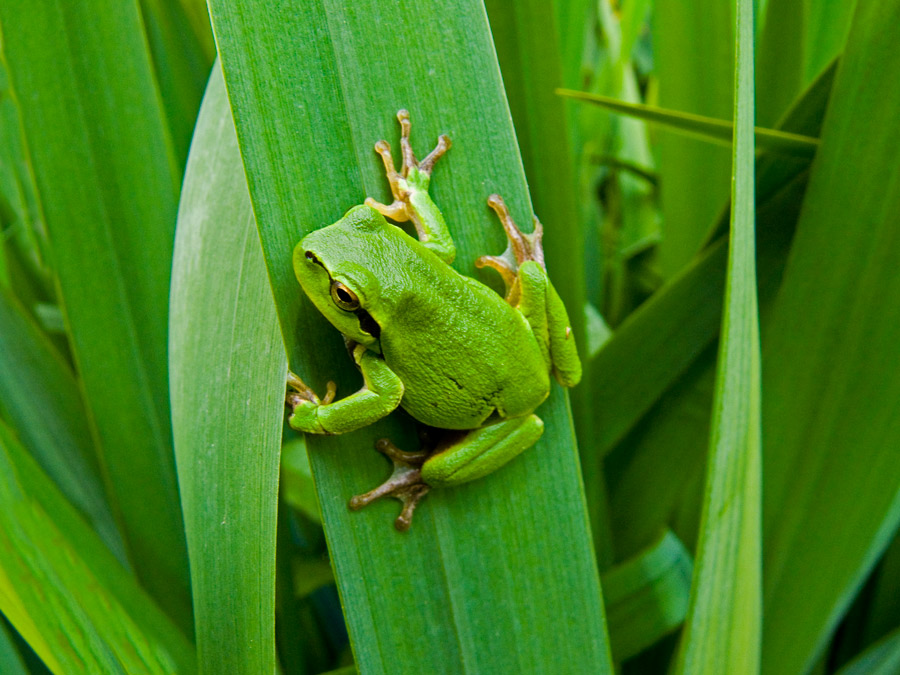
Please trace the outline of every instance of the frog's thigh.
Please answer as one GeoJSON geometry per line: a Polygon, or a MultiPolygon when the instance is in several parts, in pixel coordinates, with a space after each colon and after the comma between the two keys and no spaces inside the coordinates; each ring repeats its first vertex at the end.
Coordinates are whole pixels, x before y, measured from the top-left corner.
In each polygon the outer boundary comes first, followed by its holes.
{"type": "Polygon", "coordinates": [[[471,431],[446,447],[439,446],[435,453],[426,461],[421,470],[423,480],[431,486],[449,486],[477,479],[494,471],[537,442],[543,431],[543,421],[532,413],[527,416],[513,418],[471,431]]]}

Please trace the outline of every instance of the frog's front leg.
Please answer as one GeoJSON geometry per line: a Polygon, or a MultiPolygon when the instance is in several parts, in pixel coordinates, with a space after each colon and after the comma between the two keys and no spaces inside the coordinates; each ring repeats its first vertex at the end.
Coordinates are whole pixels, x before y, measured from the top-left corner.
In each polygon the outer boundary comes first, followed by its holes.
{"type": "Polygon", "coordinates": [[[386,482],[366,494],[352,497],[350,507],[357,510],[384,496],[391,496],[403,502],[403,508],[394,525],[400,532],[409,529],[415,508],[431,487],[453,486],[482,477],[496,470],[536,443],[543,431],[543,422],[534,414],[521,417],[511,418],[467,432],[448,431],[432,452],[407,453],[400,450],[387,439],[379,440],[375,448],[394,462],[394,471],[386,482]]]}
{"type": "Polygon", "coordinates": [[[364,385],[359,391],[333,403],[335,385],[330,382],[327,395],[320,400],[296,375],[290,374],[288,384],[292,391],[287,394],[286,403],[293,410],[288,422],[292,428],[306,433],[327,434],[341,434],[367,426],[384,417],[397,408],[404,393],[404,386],[399,378],[382,359],[361,345],[356,345],[353,350],[353,356],[362,373],[364,385]]]}
{"type": "Polygon", "coordinates": [[[382,158],[394,200],[390,205],[382,204],[369,197],[365,201],[366,205],[376,209],[385,216],[397,222],[411,221],[416,229],[420,242],[433,251],[449,265],[455,257],[455,246],[443,216],[428,193],[431,175],[435,162],[452,146],[448,136],[441,135],[435,148],[421,162],[417,161],[410,142],[410,122],[408,110],[400,110],[397,115],[401,128],[402,163],[400,173],[396,170],[389,143],[383,139],[375,144],[375,150],[382,158]]]}

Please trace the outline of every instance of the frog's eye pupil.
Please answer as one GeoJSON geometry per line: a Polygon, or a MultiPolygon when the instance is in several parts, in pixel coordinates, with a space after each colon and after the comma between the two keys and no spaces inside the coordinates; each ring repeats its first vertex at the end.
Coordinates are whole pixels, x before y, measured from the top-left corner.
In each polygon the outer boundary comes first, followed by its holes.
{"type": "Polygon", "coordinates": [[[359,300],[357,295],[345,285],[337,281],[333,281],[331,288],[331,292],[334,302],[341,308],[349,311],[353,311],[359,308],[359,300]]]}

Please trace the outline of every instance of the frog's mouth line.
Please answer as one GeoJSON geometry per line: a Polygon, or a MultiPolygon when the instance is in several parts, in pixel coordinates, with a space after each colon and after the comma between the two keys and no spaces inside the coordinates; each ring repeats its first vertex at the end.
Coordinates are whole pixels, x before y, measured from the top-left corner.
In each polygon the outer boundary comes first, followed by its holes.
{"type": "MultiPolygon", "coordinates": [[[[365,309],[360,308],[354,311],[359,323],[360,330],[370,335],[376,339],[380,339],[381,327],[365,309]]],[[[304,255],[309,261],[320,266],[328,275],[329,279],[329,283],[333,283],[333,279],[325,266],[315,255],[312,251],[307,250],[304,255]]]]}
{"type": "Polygon", "coordinates": [[[360,329],[364,332],[372,336],[376,339],[380,339],[380,335],[381,329],[379,324],[371,316],[366,310],[359,308],[355,313],[359,322],[360,329]]]}

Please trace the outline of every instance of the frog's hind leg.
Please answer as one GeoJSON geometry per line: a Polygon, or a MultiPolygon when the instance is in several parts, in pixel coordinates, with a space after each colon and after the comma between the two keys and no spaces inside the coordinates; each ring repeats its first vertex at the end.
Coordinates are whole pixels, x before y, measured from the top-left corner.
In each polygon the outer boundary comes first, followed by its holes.
{"type": "Polygon", "coordinates": [[[506,300],[513,305],[517,305],[519,296],[519,284],[517,283],[519,266],[528,261],[535,261],[541,268],[545,268],[542,244],[543,227],[537,217],[533,218],[534,228],[531,234],[524,234],[515,223],[502,197],[496,194],[488,196],[488,205],[497,215],[507,236],[508,246],[501,256],[481,256],[476,261],[476,268],[491,267],[499,272],[506,286],[506,300]]]}
{"type": "Polygon", "coordinates": [[[364,494],[352,497],[349,503],[351,509],[358,510],[385,496],[392,496],[403,503],[402,511],[395,521],[395,528],[400,531],[406,531],[410,527],[414,510],[430,489],[429,485],[423,482],[421,474],[421,467],[430,454],[428,451],[404,452],[397,447],[387,438],[376,441],[375,448],[391,460],[394,466],[392,474],[383,484],[364,494]]]}
{"type": "Polygon", "coordinates": [[[488,199],[488,204],[497,214],[509,239],[509,246],[501,256],[482,256],[476,262],[477,267],[492,267],[500,273],[506,286],[506,299],[509,304],[520,310],[528,322],[556,378],[563,386],[572,387],[580,381],[582,370],[566,308],[547,276],[542,247],[543,227],[535,216],[533,233],[525,234],[517,227],[501,197],[492,194],[488,199]]]}
{"type": "Polygon", "coordinates": [[[543,421],[532,413],[524,417],[509,418],[471,431],[462,436],[450,437],[439,445],[423,464],[421,471],[422,479],[433,488],[456,485],[480,478],[493,472],[536,443],[543,433],[543,421]]]}
{"type": "Polygon", "coordinates": [[[415,508],[432,487],[452,486],[480,478],[494,471],[514,458],[537,441],[543,433],[543,422],[534,414],[522,417],[510,418],[470,431],[446,431],[433,449],[416,452],[403,452],[387,439],[380,439],[375,448],[393,462],[394,470],[386,482],[367,493],[353,497],[349,504],[351,509],[358,510],[383,497],[390,496],[403,502],[402,512],[395,521],[396,530],[405,531],[409,529],[415,508]]]}

